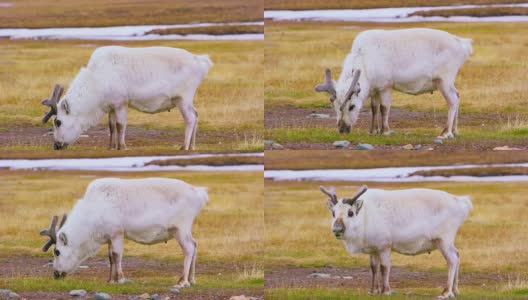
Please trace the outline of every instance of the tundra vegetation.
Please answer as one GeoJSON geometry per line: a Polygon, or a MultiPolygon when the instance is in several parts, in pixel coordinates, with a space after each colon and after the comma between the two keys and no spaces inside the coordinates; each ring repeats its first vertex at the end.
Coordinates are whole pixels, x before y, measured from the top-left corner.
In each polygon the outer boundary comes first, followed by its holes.
{"type": "Polygon", "coordinates": [[[373,144],[378,148],[392,148],[409,144],[420,144],[437,149],[489,149],[504,145],[526,147],[525,140],[528,133],[528,108],[525,97],[528,88],[523,79],[528,71],[528,65],[524,51],[528,38],[523,34],[528,28],[527,23],[408,23],[404,24],[341,22],[277,22],[271,21],[266,23],[266,35],[265,54],[266,58],[265,89],[265,136],[290,149],[309,148],[319,149],[332,147],[332,142],[345,139],[355,143],[363,142],[373,144]],[[446,140],[442,146],[431,143],[446,122],[447,107],[440,92],[415,96],[393,92],[390,121],[395,134],[389,136],[369,135],[371,108],[366,104],[355,128],[350,134],[342,135],[335,131],[335,115],[327,96],[314,92],[313,87],[324,79],[321,69],[330,68],[334,74],[340,74],[344,56],[350,51],[352,42],[358,33],[370,29],[394,29],[412,27],[426,27],[443,30],[455,35],[473,39],[473,53],[461,69],[455,83],[460,94],[459,124],[460,136],[453,140],[446,140]],[[325,113],[330,115],[330,119],[312,119],[307,117],[312,113],[325,113]]]}
{"type": "Polygon", "coordinates": [[[256,25],[226,25],[224,26],[205,26],[201,27],[179,28],[155,29],[148,32],[148,34],[170,35],[171,34],[183,35],[196,34],[222,35],[235,34],[253,34],[264,33],[264,26],[256,25]]]}
{"type": "MultiPolygon", "coordinates": [[[[4,66],[0,70],[0,107],[0,142],[2,149],[17,149],[38,150],[49,149],[53,137],[47,134],[51,125],[38,125],[44,111],[38,101],[48,97],[55,83],[62,83],[66,89],[81,67],[85,65],[94,49],[99,46],[110,45],[119,45],[131,47],[159,46],[159,41],[137,42],[96,41],[0,40],[0,50],[3,54],[0,63],[4,66]]],[[[163,41],[164,46],[182,48],[194,53],[207,53],[215,64],[198,90],[194,99],[194,105],[199,113],[198,150],[221,149],[252,150],[262,149],[263,123],[262,85],[263,77],[263,60],[262,41],[163,41]]],[[[151,115],[138,112],[130,108],[128,116],[127,137],[127,146],[133,150],[173,150],[180,146],[184,135],[185,122],[177,110],[151,115]]],[[[107,117],[104,117],[99,125],[82,136],[72,149],[105,149],[108,140],[107,117]]]]}
{"type": "Polygon", "coordinates": [[[262,295],[264,275],[260,257],[264,256],[263,243],[264,225],[262,209],[263,201],[262,172],[144,172],[140,173],[71,171],[13,171],[1,170],[3,188],[0,194],[1,217],[5,222],[0,234],[0,286],[16,291],[21,297],[36,298],[62,298],[72,289],[96,290],[112,294],[115,299],[127,299],[127,295],[137,295],[147,292],[168,295],[171,287],[177,283],[182,264],[182,253],[176,241],[149,246],[141,245],[127,240],[124,244],[123,272],[134,282],[120,285],[106,285],[108,266],[107,247],[101,247],[97,256],[82,264],[89,266],[70,274],[63,280],[52,280],[53,267],[46,265],[52,256],[40,250],[43,240],[37,231],[48,226],[51,215],[68,213],[73,205],[84,193],[88,184],[98,177],[142,178],[147,177],[163,177],[180,179],[198,186],[208,186],[209,202],[201,211],[193,226],[193,237],[198,242],[199,251],[196,275],[197,284],[192,289],[182,289],[178,298],[187,299],[222,297],[227,298],[233,295],[262,295]]]}
{"type": "MultiPolygon", "coordinates": [[[[341,197],[352,196],[364,182],[302,182],[265,180],[266,266],[266,299],[362,299],[366,298],[379,299],[375,296],[368,296],[370,277],[369,259],[367,255],[351,256],[334,236],[329,225],[332,218],[327,209],[324,197],[318,189],[320,185],[334,185],[341,197]],[[329,273],[333,276],[352,276],[352,278],[318,278],[314,279],[307,277],[314,272],[329,273]]],[[[427,188],[441,190],[456,195],[471,195],[474,208],[465,222],[457,233],[456,246],[461,255],[460,284],[461,296],[465,299],[499,298],[524,299],[528,294],[528,272],[525,266],[528,261],[528,253],[523,250],[527,245],[526,232],[528,225],[525,216],[528,212],[528,199],[524,196],[528,191],[528,185],[515,182],[476,183],[458,182],[406,183],[368,182],[369,188],[379,188],[387,190],[414,188],[427,188]]],[[[438,250],[417,256],[392,255],[391,287],[398,291],[391,299],[433,298],[438,294],[439,288],[445,285],[446,271],[444,258],[438,250]]]]}

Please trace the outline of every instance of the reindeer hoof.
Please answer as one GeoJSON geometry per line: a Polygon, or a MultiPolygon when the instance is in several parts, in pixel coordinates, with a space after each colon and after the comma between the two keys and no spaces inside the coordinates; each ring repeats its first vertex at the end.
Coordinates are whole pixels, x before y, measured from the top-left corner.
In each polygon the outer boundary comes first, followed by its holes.
{"type": "Polygon", "coordinates": [[[121,284],[132,283],[133,281],[126,278],[122,278],[120,279],[119,279],[117,283],[121,284]]]}
{"type": "Polygon", "coordinates": [[[448,292],[444,292],[443,294],[437,297],[437,299],[443,299],[454,298],[455,296],[452,292],[446,293],[448,292]]]}
{"type": "Polygon", "coordinates": [[[395,131],[391,130],[386,130],[388,131],[384,131],[383,130],[382,135],[387,136],[389,136],[395,133],[395,131]]]}
{"type": "Polygon", "coordinates": [[[390,296],[395,294],[395,291],[394,290],[391,290],[383,292],[383,295],[386,296],[390,296]]]}
{"type": "Polygon", "coordinates": [[[175,288],[179,289],[187,287],[190,287],[190,283],[187,281],[183,281],[173,286],[175,288]]]}

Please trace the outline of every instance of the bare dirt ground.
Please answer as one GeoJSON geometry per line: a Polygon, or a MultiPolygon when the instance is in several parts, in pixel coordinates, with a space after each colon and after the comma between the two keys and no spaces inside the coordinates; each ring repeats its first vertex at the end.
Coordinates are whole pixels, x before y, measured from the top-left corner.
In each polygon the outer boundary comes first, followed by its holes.
{"type": "MultiPolygon", "coordinates": [[[[143,291],[151,294],[158,293],[162,298],[166,296],[179,299],[228,299],[232,296],[245,294],[257,297],[263,296],[263,288],[217,288],[201,289],[186,293],[175,295],[168,292],[177,281],[181,273],[182,266],[181,261],[172,261],[148,259],[133,257],[125,257],[122,263],[125,276],[132,281],[151,276],[174,278],[174,283],[169,285],[161,283],[158,291],[143,291]]],[[[53,269],[48,265],[49,257],[15,256],[3,257],[0,261],[0,282],[3,277],[49,277],[50,280],[54,280],[52,276],[53,269]]],[[[105,285],[109,272],[108,258],[94,257],[83,263],[88,269],[79,269],[75,274],[67,275],[79,278],[97,278],[105,285]]],[[[240,268],[235,264],[227,262],[202,262],[198,260],[196,266],[196,275],[213,275],[233,273],[240,268]]],[[[70,299],[68,292],[28,291],[16,291],[22,298],[31,299],[70,299]]],[[[111,293],[112,299],[127,299],[135,294],[117,294],[111,293]]],[[[90,299],[94,291],[89,291],[85,299],[90,299]]],[[[200,284],[198,276],[197,287],[200,284]]]]}
{"type": "MultiPolygon", "coordinates": [[[[10,148],[11,147],[23,148],[48,147],[52,150],[53,138],[51,127],[41,127],[27,124],[19,124],[5,128],[0,134],[0,147],[10,148]]],[[[136,147],[169,147],[176,146],[174,150],[179,150],[183,143],[184,129],[149,129],[133,125],[127,127],[126,136],[126,143],[128,148],[133,149],[136,147]]],[[[198,148],[202,145],[214,145],[219,149],[227,148],[222,143],[244,138],[244,132],[237,130],[237,132],[224,130],[222,131],[203,131],[198,130],[196,144],[198,148]]],[[[104,126],[98,126],[86,131],[74,145],[78,148],[90,148],[97,147],[101,149],[107,149],[109,136],[109,129],[104,126]]],[[[248,131],[248,136],[252,135],[248,131]]]]}
{"type": "MultiPolygon", "coordinates": [[[[330,107],[318,108],[305,108],[292,105],[273,105],[265,110],[265,129],[284,128],[326,128],[330,131],[337,131],[334,109],[330,107]],[[318,119],[309,117],[311,113],[322,114],[330,114],[330,119],[318,119]]],[[[411,111],[401,108],[391,107],[390,123],[391,129],[399,133],[404,132],[406,128],[428,128],[435,129],[440,135],[447,117],[445,112],[436,112],[436,116],[431,112],[411,111]]],[[[432,143],[436,135],[431,135],[431,143],[426,144],[422,143],[423,149],[432,148],[450,151],[455,150],[490,150],[497,146],[502,146],[506,143],[511,147],[526,149],[526,144],[518,140],[499,140],[487,139],[473,140],[462,143],[449,143],[439,146],[432,143]]],[[[500,118],[500,115],[493,113],[460,113],[459,120],[460,126],[482,127],[495,126],[500,118]]],[[[331,143],[293,142],[283,141],[279,143],[287,149],[324,150],[335,149],[331,143]]],[[[360,114],[358,121],[353,130],[358,130],[363,133],[368,133],[371,123],[371,110],[363,110],[360,114]]],[[[403,145],[375,145],[376,150],[401,150],[403,145]]],[[[347,148],[352,150],[357,143],[353,143],[347,148]]],[[[264,150],[270,150],[272,146],[266,145],[264,150]]],[[[342,139],[348,139],[344,134],[342,139]]],[[[461,135],[465,134],[462,128],[461,135]]]]}
{"type": "MultiPolygon", "coordinates": [[[[265,281],[265,288],[310,288],[314,287],[335,288],[362,288],[366,290],[370,288],[370,283],[371,277],[370,268],[350,268],[330,266],[320,267],[299,267],[285,265],[287,266],[277,266],[271,267],[266,270],[265,281]],[[332,276],[351,277],[346,279],[340,278],[312,278],[308,276],[314,273],[324,273],[332,276]]],[[[400,267],[394,266],[391,269],[390,285],[393,289],[418,287],[425,288],[443,288],[445,284],[447,275],[447,271],[418,271],[400,267]]],[[[461,268],[460,277],[460,283],[462,290],[464,285],[469,285],[476,286],[497,284],[505,277],[499,273],[485,273],[465,272],[461,268]]]]}

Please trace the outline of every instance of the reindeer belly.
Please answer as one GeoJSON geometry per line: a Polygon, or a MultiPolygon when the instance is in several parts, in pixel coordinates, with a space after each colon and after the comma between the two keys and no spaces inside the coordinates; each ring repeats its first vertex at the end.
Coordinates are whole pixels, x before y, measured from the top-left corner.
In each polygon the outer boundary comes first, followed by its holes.
{"type": "Polygon", "coordinates": [[[131,99],[129,102],[129,106],[139,111],[152,114],[161,112],[168,111],[173,108],[177,105],[181,98],[177,97],[160,96],[156,98],[144,99],[131,99]]]}
{"type": "Polygon", "coordinates": [[[425,79],[406,82],[398,82],[394,83],[393,88],[398,91],[408,94],[415,95],[417,95],[430,92],[435,90],[435,87],[433,81],[429,78],[423,78],[425,79]]]}
{"type": "Polygon", "coordinates": [[[140,230],[127,230],[125,233],[125,237],[130,240],[134,241],[141,244],[147,244],[147,245],[165,242],[171,238],[168,231],[165,227],[159,226],[153,226],[148,228],[140,230]]]}
{"type": "Polygon", "coordinates": [[[420,239],[410,242],[409,241],[398,243],[393,243],[392,247],[392,251],[402,254],[407,255],[416,255],[421,254],[435,250],[436,246],[434,245],[432,240],[428,239],[420,239]]]}

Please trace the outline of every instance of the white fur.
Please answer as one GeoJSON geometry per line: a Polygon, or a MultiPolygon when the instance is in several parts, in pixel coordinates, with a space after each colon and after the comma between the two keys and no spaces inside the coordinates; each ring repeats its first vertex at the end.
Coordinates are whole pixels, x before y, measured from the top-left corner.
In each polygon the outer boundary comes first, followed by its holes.
{"type": "MultiPolygon", "coordinates": [[[[458,114],[459,97],[454,84],[457,73],[465,61],[472,52],[471,40],[455,36],[443,31],[424,28],[393,30],[370,30],[361,32],[355,39],[350,52],[344,61],[341,75],[335,85],[337,100],[333,102],[339,119],[349,127],[356,123],[360,110],[366,100],[371,96],[377,107],[383,106],[387,112],[383,117],[382,133],[389,134],[388,118],[391,102],[390,90],[394,89],[404,93],[415,95],[440,90],[446,99],[449,107],[448,122],[445,134],[441,137],[452,137],[453,126],[456,135],[456,118],[458,114]],[[361,92],[353,96],[350,103],[343,112],[339,111],[342,105],[348,99],[344,99],[352,80],[352,73],[353,69],[362,71],[359,80],[361,92]],[[352,103],[355,107],[350,113],[348,109],[352,103]]],[[[373,128],[376,121],[376,126],[373,130],[377,133],[377,125],[376,114],[373,110],[373,128]]]]}
{"type": "MultiPolygon", "coordinates": [[[[446,257],[451,271],[454,267],[458,278],[458,253],[454,245],[456,234],[472,207],[471,200],[466,196],[455,196],[442,191],[427,189],[413,189],[389,191],[378,189],[369,189],[352,205],[344,204],[341,198],[335,206],[329,201],[329,207],[333,212],[334,216],[331,229],[341,228],[339,219],[343,221],[345,230],[340,237],[348,252],[352,254],[363,253],[371,255],[371,259],[390,269],[390,252],[392,251],[406,255],[416,255],[432,251],[439,248],[446,257]],[[354,212],[353,216],[348,216],[350,209],[354,212]],[[457,261],[450,261],[456,255],[457,261]]],[[[448,294],[458,291],[457,282],[454,278],[449,277],[452,282],[448,282],[448,294]]],[[[389,274],[384,278],[383,293],[391,293],[388,281],[389,274]]],[[[371,292],[376,293],[375,281],[373,277],[371,292]]]]}
{"type": "Polygon", "coordinates": [[[164,47],[132,48],[117,46],[107,46],[98,48],[94,51],[86,67],[81,69],[70,85],[65,95],[59,102],[58,107],[57,118],[62,123],[60,127],[55,127],[55,141],[67,144],[74,143],[82,133],[99,122],[105,113],[114,114],[118,125],[126,127],[126,110],[128,106],[143,112],[151,114],[169,110],[177,106],[182,113],[190,130],[186,130],[185,146],[188,150],[197,121],[197,113],[193,106],[193,100],[196,90],[213,64],[207,55],[194,55],[183,49],[164,47]],[[69,108],[69,113],[66,113],[65,102],[69,108]]]}
{"type": "MultiPolygon", "coordinates": [[[[55,256],[54,267],[56,271],[68,273],[74,271],[82,261],[96,254],[101,245],[107,243],[112,251],[119,255],[119,269],[122,255],[122,242],[124,238],[147,245],[165,242],[170,239],[179,236],[192,244],[191,228],[195,218],[208,199],[207,189],[190,185],[180,180],[161,178],[131,179],[106,178],[95,180],[89,185],[83,198],[76,203],[63,227],[57,232],[57,237],[64,233],[67,238],[67,245],[58,239],[56,247],[60,252],[60,256],[55,256]]],[[[110,277],[110,281],[125,281],[122,272],[118,279],[110,277]]]]}

